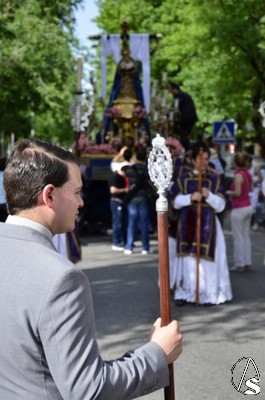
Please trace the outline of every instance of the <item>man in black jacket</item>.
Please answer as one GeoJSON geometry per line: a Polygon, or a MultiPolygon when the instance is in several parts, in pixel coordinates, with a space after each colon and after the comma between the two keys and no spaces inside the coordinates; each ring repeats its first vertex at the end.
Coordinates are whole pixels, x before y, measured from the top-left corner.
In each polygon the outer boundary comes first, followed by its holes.
{"type": "Polygon", "coordinates": [[[176,111],[179,111],[175,114],[174,127],[174,133],[178,135],[181,143],[186,151],[189,147],[189,137],[191,133],[192,129],[194,125],[198,119],[195,105],[193,100],[191,96],[187,93],[181,90],[179,85],[176,83],[171,83],[171,90],[174,100],[174,107],[176,111]]]}
{"type": "Polygon", "coordinates": [[[138,189],[131,200],[127,204],[128,217],[127,230],[127,238],[124,253],[128,255],[132,254],[133,250],[133,244],[137,227],[139,222],[141,234],[142,248],[142,254],[145,255],[150,252],[149,243],[149,226],[150,214],[147,196],[147,188],[149,177],[146,162],[146,149],[143,147],[139,147],[136,152],[136,163],[126,168],[126,175],[129,181],[129,186],[138,185],[138,189]]]}

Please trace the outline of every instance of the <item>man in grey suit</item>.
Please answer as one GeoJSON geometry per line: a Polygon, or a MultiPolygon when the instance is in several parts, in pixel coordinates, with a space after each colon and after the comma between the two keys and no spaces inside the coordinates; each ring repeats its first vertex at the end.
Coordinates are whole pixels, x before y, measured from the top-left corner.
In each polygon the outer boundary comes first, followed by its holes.
{"type": "Polygon", "coordinates": [[[0,399],[7,400],[23,399],[28,400],[68,399],[79,400],[91,399],[98,400],[127,400],[144,395],[168,385],[168,364],[174,362],[182,351],[182,340],[177,321],[171,322],[168,326],[162,327],[160,318],[155,322],[152,328],[149,342],[113,361],[102,361],[95,336],[95,321],[90,286],[86,276],[69,261],[58,253],[52,243],[52,236],[59,233],[70,231],[74,229],[79,209],[84,205],[81,195],[82,181],[78,163],[72,153],[64,149],[39,140],[25,139],[16,143],[5,169],[4,184],[9,214],[7,221],[0,224],[0,367],[0,399]]]}

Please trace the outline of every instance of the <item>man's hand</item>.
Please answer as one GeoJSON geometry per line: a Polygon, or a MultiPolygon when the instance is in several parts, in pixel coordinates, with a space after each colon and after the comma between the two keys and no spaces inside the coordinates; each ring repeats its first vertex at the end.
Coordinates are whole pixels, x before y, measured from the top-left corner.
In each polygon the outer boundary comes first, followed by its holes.
{"type": "Polygon", "coordinates": [[[165,354],[168,365],[169,364],[173,363],[179,356],[182,352],[182,336],[179,330],[179,323],[175,320],[166,326],[161,327],[161,318],[158,318],[154,324],[151,330],[150,337],[150,341],[157,343],[161,347],[165,354]]]}
{"type": "Polygon", "coordinates": [[[194,192],[191,196],[191,201],[194,202],[194,201],[199,202],[202,200],[202,194],[199,192],[194,192]]]}
{"type": "Polygon", "coordinates": [[[202,189],[202,194],[204,198],[208,198],[210,191],[208,188],[204,187],[202,189]]]}
{"type": "Polygon", "coordinates": [[[123,146],[120,151],[119,153],[122,157],[124,154],[125,150],[129,149],[128,148],[127,146],[123,146]]]}

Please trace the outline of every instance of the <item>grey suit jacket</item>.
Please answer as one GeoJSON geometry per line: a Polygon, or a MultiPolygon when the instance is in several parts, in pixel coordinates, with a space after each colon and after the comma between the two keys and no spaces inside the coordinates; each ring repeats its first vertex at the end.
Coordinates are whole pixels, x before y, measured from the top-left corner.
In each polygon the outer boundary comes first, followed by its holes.
{"type": "Polygon", "coordinates": [[[0,400],[24,399],[28,400],[69,399],[78,400],[95,399],[114,400],[135,398],[168,385],[168,367],[162,349],[154,343],[150,342],[134,351],[127,353],[119,359],[111,362],[103,361],[99,354],[98,346],[95,337],[95,320],[90,285],[84,273],[67,260],[57,253],[51,241],[44,235],[33,229],[26,227],[0,223],[0,400]]]}

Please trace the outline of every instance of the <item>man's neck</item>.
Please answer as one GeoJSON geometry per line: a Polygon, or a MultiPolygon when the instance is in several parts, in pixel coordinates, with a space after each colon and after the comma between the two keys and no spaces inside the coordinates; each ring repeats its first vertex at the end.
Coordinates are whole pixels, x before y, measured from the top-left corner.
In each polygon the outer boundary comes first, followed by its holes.
{"type": "Polygon", "coordinates": [[[53,234],[51,227],[47,218],[44,218],[39,207],[37,207],[30,209],[26,210],[22,210],[17,213],[16,216],[20,217],[25,218],[31,221],[41,225],[45,227],[47,229],[53,234]]]}
{"type": "Polygon", "coordinates": [[[47,228],[42,224],[26,217],[19,215],[9,215],[6,221],[7,224],[11,224],[16,225],[28,227],[37,231],[38,231],[46,236],[51,240],[53,235],[50,229],[47,228]]]}

